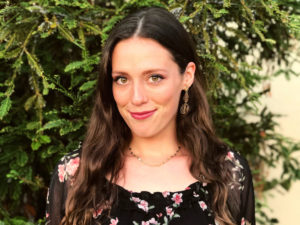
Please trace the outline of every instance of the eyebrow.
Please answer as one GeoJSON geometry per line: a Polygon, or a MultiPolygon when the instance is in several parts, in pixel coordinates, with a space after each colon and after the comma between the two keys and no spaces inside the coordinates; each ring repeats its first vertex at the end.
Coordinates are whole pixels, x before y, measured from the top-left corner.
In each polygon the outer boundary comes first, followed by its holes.
{"type": "MultiPolygon", "coordinates": [[[[161,69],[148,69],[150,70],[146,70],[141,73],[144,74],[148,74],[160,71],[163,72],[167,73],[167,70],[161,69]]],[[[112,74],[117,74],[128,75],[128,73],[123,71],[112,71],[112,74]]]]}

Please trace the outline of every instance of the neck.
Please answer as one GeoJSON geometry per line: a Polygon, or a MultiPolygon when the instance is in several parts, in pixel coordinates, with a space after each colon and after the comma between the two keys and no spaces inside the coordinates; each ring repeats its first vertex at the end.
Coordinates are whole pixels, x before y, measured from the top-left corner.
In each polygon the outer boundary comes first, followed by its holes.
{"type": "Polygon", "coordinates": [[[176,132],[175,132],[171,134],[160,134],[153,137],[146,138],[133,135],[132,142],[131,140],[130,146],[133,152],[137,154],[141,157],[152,158],[156,158],[167,157],[173,154],[177,151],[179,143],[178,142],[176,136],[176,132]]]}

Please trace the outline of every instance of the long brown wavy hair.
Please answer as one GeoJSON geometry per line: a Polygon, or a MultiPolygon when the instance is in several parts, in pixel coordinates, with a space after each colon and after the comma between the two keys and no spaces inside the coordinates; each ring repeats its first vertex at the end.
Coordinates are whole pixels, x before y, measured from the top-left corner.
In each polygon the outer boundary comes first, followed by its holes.
{"type": "MultiPolygon", "coordinates": [[[[118,180],[118,175],[124,164],[124,156],[132,137],[131,132],[119,113],[112,94],[111,59],[113,50],[117,43],[133,36],[153,39],[169,50],[183,74],[188,62],[195,62],[196,69],[194,82],[189,90],[189,102],[190,110],[187,115],[182,116],[177,112],[176,127],[178,143],[183,146],[189,151],[192,161],[190,168],[191,174],[198,180],[209,183],[212,195],[210,204],[219,223],[224,224],[235,225],[234,216],[237,212],[236,208],[229,206],[237,201],[238,196],[229,196],[228,183],[231,179],[230,170],[226,168],[225,157],[227,150],[215,134],[205,92],[206,86],[206,80],[199,68],[199,63],[193,42],[181,23],[170,13],[166,9],[155,7],[142,9],[126,17],[115,26],[107,40],[102,52],[94,106],[91,115],[85,139],[82,145],[80,166],[75,176],[75,181],[69,190],[66,202],[65,215],[61,223],[65,225],[81,225],[90,224],[93,213],[99,206],[103,208],[107,215],[117,199],[117,187],[113,184],[118,180]],[[105,177],[110,174],[110,181],[105,177]]],[[[182,93],[179,106],[182,104],[182,93]]]]}

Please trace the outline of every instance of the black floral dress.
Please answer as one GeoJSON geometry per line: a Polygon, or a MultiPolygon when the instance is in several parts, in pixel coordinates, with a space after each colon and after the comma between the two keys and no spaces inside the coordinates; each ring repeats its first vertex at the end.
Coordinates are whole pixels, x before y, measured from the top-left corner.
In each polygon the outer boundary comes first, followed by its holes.
{"type": "MultiPolygon", "coordinates": [[[[138,192],[134,192],[127,190],[120,186],[116,185],[118,192],[118,203],[111,211],[110,216],[101,217],[102,211],[101,207],[93,212],[93,225],[99,222],[104,225],[218,225],[218,222],[214,219],[214,214],[209,205],[210,199],[209,184],[198,181],[191,184],[183,190],[175,192],[163,191],[165,192],[156,192],[152,193],[147,191],[138,192]]],[[[47,198],[46,225],[58,225],[64,215],[66,196],[67,198],[68,187],[72,186],[72,177],[75,173],[79,165],[80,159],[80,146],[77,150],[64,156],[59,162],[53,174],[47,198]]],[[[239,212],[234,218],[238,225],[255,225],[254,208],[254,195],[251,174],[247,162],[237,153],[229,150],[226,159],[232,166],[232,170],[234,181],[230,184],[230,191],[239,192],[240,198],[238,205],[239,212]]]]}

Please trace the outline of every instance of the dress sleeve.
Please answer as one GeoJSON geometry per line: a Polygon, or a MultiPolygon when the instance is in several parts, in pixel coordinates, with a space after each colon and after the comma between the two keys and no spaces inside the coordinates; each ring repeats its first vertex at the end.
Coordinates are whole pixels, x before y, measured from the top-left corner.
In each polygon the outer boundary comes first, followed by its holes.
{"type": "Polygon", "coordinates": [[[65,214],[65,202],[67,197],[68,189],[73,185],[74,177],[79,166],[80,162],[81,142],[77,149],[69,153],[62,158],[58,163],[55,168],[50,184],[48,191],[47,199],[46,204],[46,225],[59,225],[61,221],[65,214]]]}
{"type": "Polygon", "coordinates": [[[49,186],[48,191],[46,203],[46,225],[59,225],[64,215],[65,201],[66,197],[66,187],[65,178],[66,172],[64,163],[63,163],[61,159],[57,165],[56,165],[50,184],[50,188],[49,186]]]}
{"type": "Polygon", "coordinates": [[[255,225],[255,209],[254,190],[253,185],[251,172],[247,162],[245,159],[241,158],[241,162],[243,165],[243,177],[241,195],[241,215],[240,222],[241,220],[241,225],[255,225]]]}
{"type": "Polygon", "coordinates": [[[230,162],[233,176],[233,180],[230,184],[230,191],[229,195],[234,196],[238,198],[236,202],[232,200],[230,208],[234,211],[233,215],[237,225],[255,225],[255,208],[254,191],[251,172],[248,164],[245,158],[244,159],[241,155],[234,151],[229,151],[225,159],[230,162]]]}

